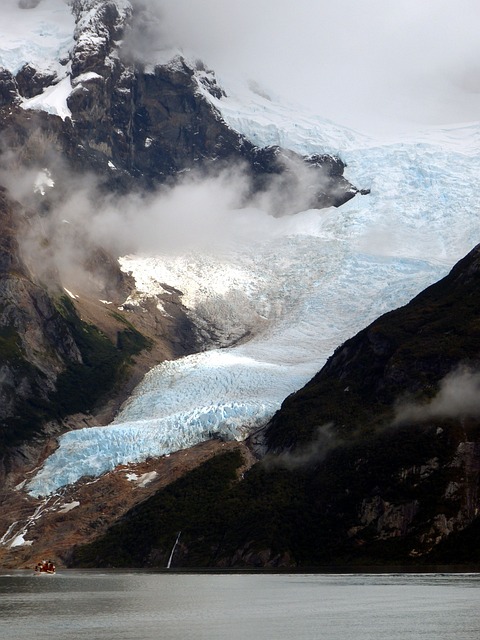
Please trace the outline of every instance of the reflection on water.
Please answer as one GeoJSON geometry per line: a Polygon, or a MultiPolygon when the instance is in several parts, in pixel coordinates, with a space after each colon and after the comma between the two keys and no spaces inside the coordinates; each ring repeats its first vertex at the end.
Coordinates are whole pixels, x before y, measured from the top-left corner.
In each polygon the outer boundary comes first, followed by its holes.
{"type": "Polygon", "coordinates": [[[476,640],[480,637],[480,615],[478,611],[480,574],[360,574],[352,575],[298,574],[278,575],[226,574],[174,574],[166,573],[61,571],[54,576],[44,576],[20,571],[0,574],[0,637],[15,640],[31,638],[109,640],[125,639],[148,640],[214,640],[218,639],[239,640],[299,640],[319,638],[323,640],[397,640],[408,638],[427,640],[476,640]]]}

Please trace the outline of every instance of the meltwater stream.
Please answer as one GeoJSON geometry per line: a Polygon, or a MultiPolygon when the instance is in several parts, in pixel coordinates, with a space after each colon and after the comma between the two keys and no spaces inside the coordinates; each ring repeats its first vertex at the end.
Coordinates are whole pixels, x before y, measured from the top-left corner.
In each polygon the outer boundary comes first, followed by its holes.
{"type": "MultiPolygon", "coordinates": [[[[380,315],[403,304],[443,275],[479,241],[480,156],[473,141],[480,139],[480,125],[432,130],[414,139],[380,143],[345,135],[342,157],[347,163],[347,177],[359,187],[372,189],[369,195],[357,196],[339,209],[314,210],[276,219],[259,210],[228,211],[220,241],[209,251],[150,256],[124,256],[120,265],[135,278],[138,297],[159,294],[165,283],[183,292],[183,301],[200,327],[213,326],[222,348],[163,363],[149,372],[111,425],[78,430],[63,435],[59,447],[27,486],[32,495],[47,495],[85,475],[97,476],[119,464],[127,464],[187,447],[214,436],[243,439],[249,431],[265,423],[280,406],[285,397],[305,384],[319,370],[334,349],[380,315]]],[[[246,108],[230,101],[228,115],[234,126],[259,143],[268,143],[276,126],[285,145],[307,153],[322,152],[327,123],[313,119],[297,121],[293,112],[289,129],[272,104],[246,108]],[[270,127],[263,125],[267,113],[270,127]]]]}

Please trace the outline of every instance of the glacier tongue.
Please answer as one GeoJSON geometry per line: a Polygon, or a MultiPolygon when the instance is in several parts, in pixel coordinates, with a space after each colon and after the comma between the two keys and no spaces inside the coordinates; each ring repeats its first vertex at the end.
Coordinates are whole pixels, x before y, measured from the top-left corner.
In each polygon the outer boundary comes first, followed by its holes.
{"type": "MultiPolygon", "coordinates": [[[[164,362],[149,372],[111,425],[73,431],[61,437],[59,447],[27,487],[32,495],[45,495],[86,475],[98,475],[118,465],[168,453],[215,436],[240,439],[270,418],[286,396],[301,387],[318,371],[336,347],[381,314],[402,304],[442,276],[477,243],[480,172],[479,155],[470,143],[471,135],[479,136],[480,126],[432,130],[417,139],[383,143],[358,138],[356,147],[353,133],[347,131],[342,155],[348,164],[349,179],[359,187],[371,187],[371,194],[353,199],[340,209],[303,212],[292,217],[275,219],[253,211],[255,233],[229,245],[227,250],[175,256],[128,256],[121,260],[122,268],[135,276],[138,295],[156,295],[165,283],[183,291],[183,302],[199,325],[214,325],[222,343],[231,343],[249,332],[249,338],[225,348],[211,350],[171,362],[164,362]]],[[[287,131],[284,114],[279,124],[273,104],[269,112],[262,111],[262,118],[269,118],[268,136],[274,126],[282,130],[283,140],[291,140],[306,153],[319,152],[318,120],[296,129],[294,112],[287,131]]],[[[255,109],[247,117],[238,104],[238,118],[247,133],[255,128],[255,109]]],[[[237,227],[244,230],[244,212],[231,212],[232,239],[237,227]]]]}

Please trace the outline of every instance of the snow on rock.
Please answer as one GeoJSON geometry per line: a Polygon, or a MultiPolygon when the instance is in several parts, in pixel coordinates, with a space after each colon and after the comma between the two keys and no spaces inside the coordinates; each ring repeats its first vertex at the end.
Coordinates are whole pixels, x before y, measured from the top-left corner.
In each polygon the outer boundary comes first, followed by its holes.
{"type": "Polygon", "coordinates": [[[85,75],[92,73],[91,65],[96,65],[102,60],[105,65],[113,68],[114,64],[112,56],[116,56],[116,39],[121,37],[126,21],[132,16],[132,4],[127,0],[113,0],[109,2],[102,0],[73,0],[72,5],[74,14],[76,18],[76,24],[74,34],[75,45],[72,51],[72,70],[74,77],[83,76],[84,81],[88,80],[85,75]]]}
{"type": "Polygon", "coordinates": [[[123,257],[121,267],[135,277],[137,296],[154,296],[164,291],[162,284],[176,287],[199,330],[212,332],[223,347],[161,364],[149,372],[111,425],[75,430],[61,437],[58,449],[26,487],[32,495],[47,495],[85,475],[97,476],[122,464],[141,461],[150,456],[161,456],[212,437],[241,439],[270,419],[285,397],[302,386],[318,371],[335,348],[381,314],[403,304],[443,275],[478,242],[478,220],[480,196],[480,155],[471,139],[479,139],[480,125],[431,129],[416,137],[385,141],[372,140],[313,118],[280,109],[263,98],[261,120],[256,106],[230,103],[227,117],[260,145],[277,141],[306,154],[329,150],[338,136],[350,181],[372,193],[355,198],[338,209],[305,211],[291,217],[273,218],[258,210],[231,212],[225,247],[191,254],[123,257]]]}
{"type": "Polygon", "coordinates": [[[80,84],[85,82],[86,83],[93,80],[102,80],[103,82],[103,77],[99,74],[95,72],[91,71],[92,72],[87,72],[79,75],[72,80],[72,87],[75,87],[80,84]]]}
{"type": "Polygon", "coordinates": [[[75,294],[66,288],[64,287],[65,292],[67,293],[70,298],[74,300],[78,299],[79,296],[75,294]]]}
{"type": "Polygon", "coordinates": [[[71,117],[71,112],[67,105],[67,99],[70,94],[72,89],[70,77],[68,76],[56,84],[48,87],[39,95],[32,98],[23,100],[21,105],[23,109],[42,110],[48,113],[59,116],[64,120],[68,117],[71,117]]]}
{"type": "Polygon", "coordinates": [[[92,65],[104,66],[104,76],[108,75],[114,67],[119,42],[127,21],[132,13],[131,3],[127,0],[42,0],[38,2],[24,3],[24,9],[17,0],[2,0],[2,20],[0,24],[0,65],[15,76],[26,63],[46,77],[55,79],[40,95],[22,100],[22,107],[26,109],[42,110],[65,119],[72,116],[67,104],[67,99],[72,90],[80,90],[84,83],[103,81],[103,77],[91,69],[92,65]]]}
{"type": "Polygon", "coordinates": [[[33,541],[26,541],[24,537],[24,534],[19,534],[21,535],[16,536],[14,540],[11,542],[10,547],[12,548],[22,546],[31,546],[33,543],[33,541]]]}
{"type": "Polygon", "coordinates": [[[25,521],[14,521],[0,539],[0,546],[8,547],[29,546],[33,544],[33,541],[28,541],[24,538],[37,524],[47,512],[57,510],[62,499],[59,496],[47,497],[41,504],[36,507],[34,512],[27,517],[25,521]]]}
{"type": "Polygon", "coordinates": [[[80,506],[80,502],[78,501],[73,501],[64,505],[59,509],[58,508],[58,513],[66,513],[80,506]]]}
{"type": "Polygon", "coordinates": [[[144,488],[158,477],[158,473],[155,471],[154,471],[143,474],[140,476],[134,473],[130,473],[126,474],[126,479],[131,482],[135,483],[138,488],[144,488]]]}
{"type": "Polygon", "coordinates": [[[55,183],[52,177],[51,173],[49,169],[45,168],[37,174],[34,183],[34,193],[40,193],[43,197],[46,193],[46,190],[55,186],[55,183]]]}

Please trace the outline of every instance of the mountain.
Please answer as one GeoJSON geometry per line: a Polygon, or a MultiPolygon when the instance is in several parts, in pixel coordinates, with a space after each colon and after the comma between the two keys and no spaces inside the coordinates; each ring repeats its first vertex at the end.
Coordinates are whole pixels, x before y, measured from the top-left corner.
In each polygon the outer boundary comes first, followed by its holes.
{"type": "MultiPolygon", "coordinates": [[[[357,190],[343,177],[343,162],[329,154],[300,157],[297,153],[277,147],[260,148],[228,126],[204,94],[222,95],[214,76],[200,61],[190,62],[179,55],[151,68],[122,57],[119,41],[127,36],[133,9],[128,2],[72,1],[71,8],[63,3],[20,3],[16,10],[20,19],[41,10],[61,13],[43,39],[49,43],[57,21],[62,27],[70,8],[75,22],[68,57],[43,68],[40,55],[37,68],[18,57],[4,55],[12,70],[3,68],[1,80],[2,107],[0,117],[4,156],[4,178],[9,186],[20,175],[34,182],[30,193],[20,193],[21,203],[3,201],[7,230],[13,223],[10,218],[28,217],[30,222],[23,235],[41,233],[41,240],[29,238],[34,247],[23,247],[30,265],[22,266],[22,281],[28,280],[51,308],[43,314],[58,316],[56,322],[78,323],[74,302],[59,298],[70,285],[64,270],[60,272],[56,255],[46,269],[56,242],[67,244],[85,235],[83,218],[66,220],[71,228],[61,234],[51,226],[61,224],[52,213],[66,200],[75,179],[78,189],[81,176],[99,175],[96,188],[102,194],[154,189],[176,175],[193,168],[217,171],[229,160],[247,164],[251,172],[251,188],[258,193],[266,189],[271,176],[282,177],[286,189],[296,190],[297,168],[303,164],[308,175],[311,203],[320,206],[338,205],[354,196],[357,190]],[[13,159],[15,171],[7,170],[13,159]]],[[[41,431],[43,421],[57,417],[53,409],[20,408],[20,402],[58,404],[58,375],[66,376],[66,367],[78,368],[88,356],[67,326],[69,346],[53,341],[35,345],[36,359],[25,339],[18,347],[34,370],[22,378],[27,389],[16,397],[15,406],[4,405],[5,432],[14,416],[29,431],[41,431]]],[[[80,257],[87,281],[81,284],[87,295],[120,303],[128,297],[129,288],[113,257],[109,257],[95,239],[83,238],[85,254],[80,257]]],[[[37,309],[29,312],[19,294],[14,303],[28,314],[28,330],[43,341],[47,331],[37,309]]],[[[27,329],[6,313],[1,320],[6,332],[23,335],[27,329]]],[[[107,338],[129,325],[126,318],[101,320],[109,325],[107,338]]],[[[87,387],[79,392],[88,395],[91,402],[65,408],[62,413],[90,409],[96,400],[87,387]]],[[[45,16],[41,13],[32,29],[41,47],[45,16]]],[[[190,350],[199,342],[187,337],[174,355],[190,350]]],[[[10,245],[12,255],[6,259],[18,263],[20,250],[10,245]]],[[[181,323],[189,324],[183,315],[170,333],[182,333],[181,323]]],[[[5,263],[6,284],[15,266],[5,263]]],[[[72,275],[72,287],[79,288],[79,275],[72,275]]],[[[122,360],[121,355],[113,351],[104,357],[122,360]]],[[[20,381],[11,379],[7,385],[17,387],[20,381]]],[[[16,440],[21,440],[21,430],[16,429],[16,440]]],[[[157,322],[165,324],[165,316],[157,322]]]]}
{"type": "Polygon", "coordinates": [[[175,566],[307,566],[334,563],[466,562],[476,560],[471,542],[461,558],[462,541],[475,539],[478,472],[475,402],[477,249],[450,271],[451,267],[476,244],[479,172],[478,124],[442,127],[394,140],[374,140],[275,100],[253,82],[246,88],[216,75],[193,56],[160,48],[151,59],[137,53],[138,25],[133,7],[127,0],[46,0],[8,4],[15,20],[2,45],[0,85],[2,215],[0,319],[2,471],[0,557],[6,566],[28,566],[47,555],[64,564],[96,566],[166,566],[175,543],[175,566]],[[444,396],[456,398],[455,411],[437,412],[444,396]],[[27,36],[37,48],[13,45],[27,36]]]}

